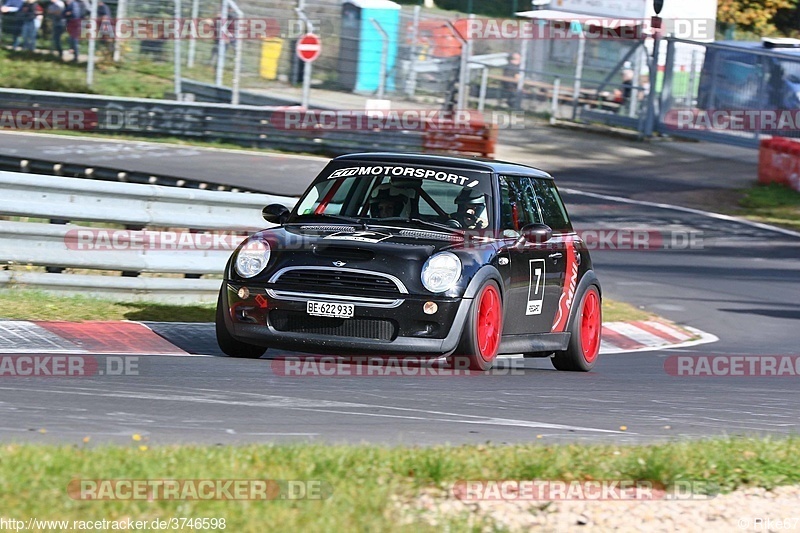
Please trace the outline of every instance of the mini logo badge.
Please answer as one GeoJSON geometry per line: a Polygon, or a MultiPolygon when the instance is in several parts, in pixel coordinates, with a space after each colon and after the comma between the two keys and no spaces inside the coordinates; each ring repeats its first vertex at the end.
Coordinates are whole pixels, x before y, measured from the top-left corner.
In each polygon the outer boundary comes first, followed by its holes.
{"type": "Polygon", "coordinates": [[[342,267],[346,265],[346,262],[340,261],[334,261],[332,264],[337,267],[342,267]]]}

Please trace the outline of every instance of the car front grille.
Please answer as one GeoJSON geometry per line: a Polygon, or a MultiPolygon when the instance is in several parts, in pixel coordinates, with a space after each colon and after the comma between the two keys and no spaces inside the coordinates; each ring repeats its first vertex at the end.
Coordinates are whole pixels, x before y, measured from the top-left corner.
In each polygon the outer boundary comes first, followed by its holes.
{"type": "Polygon", "coordinates": [[[272,326],[277,330],[283,332],[301,333],[342,337],[348,337],[391,341],[396,337],[397,328],[393,321],[381,319],[351,318],[347,319],[311,316],[304,313],[280,310],[272,310],[269,315],[272,326]]]}
{"type": "Polygon", "coordinates": [[[361,295],[368,293],[377,293],[387,296],[396,296],[402,293],[407,292],[400,282],[385,276],[359,270],[325,268],[318,267],[314,268],[290,268],[282,272],[270,282],[276,283],[276,289],[287,291],[310,292],[324,294],[361,295]]]}

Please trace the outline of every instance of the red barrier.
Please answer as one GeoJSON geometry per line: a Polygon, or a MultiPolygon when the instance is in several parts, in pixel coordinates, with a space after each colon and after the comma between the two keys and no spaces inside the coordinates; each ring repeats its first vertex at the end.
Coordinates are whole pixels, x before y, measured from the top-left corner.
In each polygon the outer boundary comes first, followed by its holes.
{"type": "Polygon", "coordinates": [[[800,142],[782,137],[774,137],[767,139],[760,141],[758,175],[758,181],[763,184],[777,183],[800,191],[800,142]]]}
{"type": "Polygon", "coordinates": [[[464,155],[478,155],[490,158],[494,157],[497,135],[497,128],[494,124],[487,122],[481,118],[470,120],[468,125],[459,123],[426,123],[423,148],[427,152],[446,152],[464,155]]]}

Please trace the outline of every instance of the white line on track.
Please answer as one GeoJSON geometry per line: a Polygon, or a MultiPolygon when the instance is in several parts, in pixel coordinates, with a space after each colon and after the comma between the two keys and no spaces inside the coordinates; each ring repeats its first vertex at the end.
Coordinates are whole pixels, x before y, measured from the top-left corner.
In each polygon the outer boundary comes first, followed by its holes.
{"type": "MultiPolygon", "coordinates": [[[[23,389],[12,387],[0,387],[0,390],[35,392],[58,394],[164,401],[173,401],[208,404],[235,405],[250,407],[263,407],[336,414],[357,416],[411,419],[438,422],[551,429],[567,431],[576,431],[598,433],[619,434],[623,431],[514,419],[510,419],[391,406],[299,398],[273,395],[265,396],[259,401],[245,401],[228,398],[193,397],[179,394],[156,394],[136,391],[84,390],[38,390],[27,387],[23,389]],[[366,410],[382,410],[399,411],[407,414],[369,413],[366,410]],[[346,408],[361,409],[352,411],[348,410],[336,410],[337,407],[341,409],[346,408]]],[[[221,395],[225,392],[219,391],[221,395]]]]}
{"type": "Polygon", "coordinates": [[[779,233],[800,239],[800,232],[798,232],[733,216],[708,211],[670,204],[638,200],[628,198],[588,192],[570,188],[561,188],[560,190],[565,193],[612,201],[622,203],[679,211],[698,215],[725,221],[738,223],[765,230],[779,233]]]}

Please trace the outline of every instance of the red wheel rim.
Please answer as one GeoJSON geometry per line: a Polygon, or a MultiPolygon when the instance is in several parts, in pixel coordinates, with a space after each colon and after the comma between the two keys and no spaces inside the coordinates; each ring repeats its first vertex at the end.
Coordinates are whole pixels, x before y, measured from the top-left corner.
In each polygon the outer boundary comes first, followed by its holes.
{"type": "Polygon", "coordinates": [[[500,336],[500,329],[502,309],[501,309],[499,292],[494,286],[488,285],[481,294],[478,306],[477,328],[477,336],[479,353],[485,361],[490,361],[494,359],[498,351],[500,336]]]}
{"type": "Polygon", "coordinates": [[[591,290],[586,293],[581,316],[581,344],[585,360],[590,363],[595,360],[599,351],[601,326],[600,303],[598,295],[595,291],[591,290]]]}

